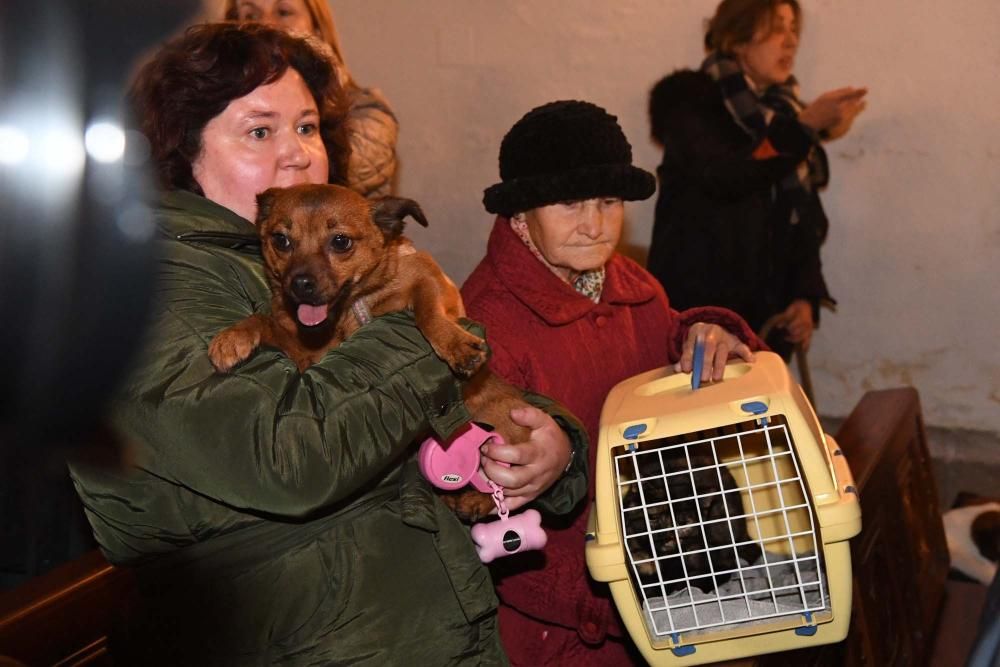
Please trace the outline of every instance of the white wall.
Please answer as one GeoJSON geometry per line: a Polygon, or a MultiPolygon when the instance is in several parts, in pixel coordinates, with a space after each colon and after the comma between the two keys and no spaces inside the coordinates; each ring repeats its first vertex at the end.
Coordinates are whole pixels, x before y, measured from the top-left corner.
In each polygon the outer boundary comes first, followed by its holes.
{"type": "MultiPolygon", "coordinates": [[[[828,283],[841,304],[837,314],[826,313],[810,356],[819,407],[824,414],[845,415],[866,390],[911,384],[920,390],[928,423],[1000,431],[1000,88],[1000,4],[994,0],[967,0],[952,4],[924,0],[804,0],[805,31],[797,69],[806,98],[841,85],[869,85],[869,106],[849,136],[829,146],[833,182],[823,198],[833,225],[824,253],[828,283]]],[[[700,63],[702,23],[714,10],[715,0],[336,0],[332,2],[347,59],[358,81],[381,88],[401,118],[401,194],[420,200],[431,219],[431,228],[410,230],[417,244],[431,250],[457,282],[464,279],[482,255],[491,221],[480,205],[483,189],[498,180],[497,154],[502,135],[530,107],[560,98],[582,98],[598,103],[618,115],[641,166],[654,172],[660,156],[648,137],[646,95],[653,82],[671,70],[700,63]]],[[[628,206],[627,252],[641,256],[649,242],[654,199],[628,206]]]]}

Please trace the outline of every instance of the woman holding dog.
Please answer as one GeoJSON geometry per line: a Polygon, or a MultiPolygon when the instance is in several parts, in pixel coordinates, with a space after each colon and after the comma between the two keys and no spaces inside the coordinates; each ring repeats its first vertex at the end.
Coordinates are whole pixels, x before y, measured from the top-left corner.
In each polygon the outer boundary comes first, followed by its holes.
{"type": "Polygon", "coordinates": [[[315,36],[329,46],[339,82],[347,97],[346,131],[350,150],[346,185],[367,197],[387,195],[392,191],[397,166],[396,147],[398,135],[398,122],[387,101],[378,89],[362,87],[354,81],[346,64],[328,0],[225,0],[222,9],[222,17],[227,20],[260,22],[282,28],[295,34],[315,36]]]}
{"type": "Polygon", "coordinates": [[[822,272],[820,250],[829,226],[817,191],[828,182],[827,160],[820,142],[843,136],[864,106],[865,89],[847,87],[825,93],[808,105],[799,100],[797,82],[792,75],[801,32],[801,11],[797,0],[723,0],[709,24],[704,43],[709,54],[698,71],[677,71],[658,82],[650,94],[649,109],[653,137],[663,148],[663,160],[658,170],[660,185],[648,266],[681,308],[717,303],[740,313],[756,331],[771,328],[767,343],[787,359],[796,344],[808,349],[822,303],[833,303],[822,272]]]}
{"type": "MultiPolygon", "coordinates": [[[[261,349],[229,374],[215,374],[206,351],[215,334],[268,305],[270,298],[254,226],[257,193],[271,187],[343,181],[342,91],[328,59],[304,40],[265,25],[197,25],[163,47],[140,71],[130,92],[165,193],[155,213],[161,249],[157,301],[147,344],[115,406],[114,422],[132,444],[128,470],[108,470],[74,463],[72,474],[100,547],[112,563],[134,567],[142,598],[141,608],[127,610],[128,626],[113,649],[120,664],[218,665],[341,664],[355,665],[505,663],[496,627],[496,596],[467,531],[419,475],[412,444],[433,430],[442,439],[468,420],[459,382],[435,354],[406,312],[376,318],[303,373],[276,349],[261,349]]],[[[585,492],[584,474],[579,465],[564,473],[573,448],[585,451],[585,435],[573,418],[544,397],[528,396],[532,405],[515,418],[532,430],[519,466],[505,478],[512,508],[531,500],[551,512],[567,512],[585,492]]]]}
{"type": "MultiPolygon", "coordinates": [[[[600,411],[609,390],[623,379],[668,364],[690,373],[696,337],[705,342],[704,380],[720,379],[730,354],[746,359],[762,344],[739,316],[725,309],[706,307],[679,312],[671,308],[663,288],[640,266],[616,253],[624,218],[624,201],[647,199],[656,189],[653,175],[632,165],[631,147],[615,118],[597,105],[580,101],[558,101],[531,110],[515,124],[502,141],[499,158],[501,182],[485,190],[484,207],[496,216],[486,255],[461,288],[469,316],[485,324],[492,351],[491,369],[511,383],[557,398],[582,420],[593,443],[597,441],[600,411]]],[[[644,662],[628,641],[606,586],[589,580],[584,559],[584,536],[594,492],[592,477],[587,499],[568,517],[554,518],[546,527],[549,537],[543,556],[500,562],[493,568],[500,600],[500,633],[512,665],[619,665],[644,662]]],[[[484,469],[496,482],[505,483],[506,469],[488,460],[492,458],[516,462],[517,448],[489,444],[484,469]]],[[[588,454],[587,469],[593,471],[595,454],[588,454]]]]}

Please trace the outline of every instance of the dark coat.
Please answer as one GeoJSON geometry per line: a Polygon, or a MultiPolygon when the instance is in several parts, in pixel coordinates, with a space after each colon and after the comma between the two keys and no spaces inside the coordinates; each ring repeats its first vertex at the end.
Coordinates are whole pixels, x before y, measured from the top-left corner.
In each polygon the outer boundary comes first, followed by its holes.
{"type": "Polygon", "coordinates": [[[814,320],[818,320],[818,301],[830,299],[821,268],[820,247],[827,234],[828,222],[817,194],[807,194],[797,224],[790,224],[791,197],[780,189],[780,182],[804,160],[816,138],[794,118],[777,116],[770,123],[766,139],[773,149],[772,156],[762,159],[752,156],[757,146],[726,109],[719,86],[706,73],[686,70],[669,75],[656,84],[650,95],[650,116],[653,136],[665,149],[658,171],[660,189],[647,268],[665,287],[676,309],[717,304],[740,313],[756,331],[771,317],[785,309],[793,300],[801,298],[813,303],[814,320]]]}
{"type": "MultiPolygon", "coordinates": [[[[73,477],[100,546],[111,563],[134,565],[143,594],[142,608],[129,614],[133,640],[122,644],[146,653],[121,659],[122,664],[221,665],[387,665],[506,664],[496,632],[496,599],[488,571],[482,566],[468,532],[419,475],[411,445],[432,430],[443,438],[468,419],[459,383],[404,312],[376,318],[302,374],[278,349],[262,348],[230,374],[215,374],[207,355],[207,344],[218,331],[269,305],[270,296],[252,224],[196,194],[170,193],[158,214],[161,254],[156,308],[147,345],[115,405],[114,423],[132,444],[134,466],[123,472],[73,465],[73,477]]],[[[548,512],[569,511],[586,491],[583,469],[571,471],[536,502],[548,512]]],[[[533,395],[528,400],[550,412],[569,431],[576,452],[586,456],[585,436],[575,419],[547,400],[533,395]]]]}
{"type": "MultiPolygon", "coordinates": [[[[492,352],[490,369],[510,382],[553,397],[579,417],[593,442],[597,442],[601,409],[610,390],[621,381],[640,373],[678,361],[690,326],[698,322],[719,324],[759,350],[760,341],[737,314],[718,308],[699,308],[681,312],[674,310],[660,285],[644,269],[623,256],[615,254],[606,264],[606,278],[599,304],[579,294],[542,264],[512,230],[506,217],[495,220],[486,255],[461,288],[468,315],[485,325],[492,352]]],[[[624,634],[605,584],[595,584],[587,574],[584,545],[587,521],[594,497],[594,479],[590,477],[587,502],[574,515],[547,523],[548,542],[542,553],[522,554],[494,564],[501,604],[501,638],[513,664],[622,665],[628,659],[621,642],[604,641],[607,635],[621,639],[624,634]]],[[[586,461],[588,470],[594,470],[596,450],[592,447],[586,461]]]]}

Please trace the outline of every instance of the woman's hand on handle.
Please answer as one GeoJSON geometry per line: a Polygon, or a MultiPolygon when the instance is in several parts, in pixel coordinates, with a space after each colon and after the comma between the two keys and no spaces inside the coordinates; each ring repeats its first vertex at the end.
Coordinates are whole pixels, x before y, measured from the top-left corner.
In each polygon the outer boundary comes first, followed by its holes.
{"type": "Polygon", "coordinates": [[[722,380],[725,366],[731,354],[749,362],[753,361],[753,354],[748,346],[733,334],[718,325],[699,322],[691,326],[683,345],[681,359],[674,366],[674,370],[680,372],[691,372],[693,367],[694,348],[696,340],[701,339],[704,345],[704,360],[701,377],[702,382],[722,380]]]}

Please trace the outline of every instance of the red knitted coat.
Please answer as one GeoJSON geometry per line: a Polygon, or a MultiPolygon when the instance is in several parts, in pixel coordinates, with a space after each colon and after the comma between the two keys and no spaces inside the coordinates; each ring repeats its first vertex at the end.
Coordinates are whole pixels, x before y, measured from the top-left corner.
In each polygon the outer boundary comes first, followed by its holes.
{"type": "MultiPolygon", "coordinates": [[[[484,324],[492,353],[490,368],[511,383],[559,400],[582,421],[590,437],[588,500],[570,517],[547,518],[548,543],[542,554],[524,554],[498,562],[493,569],[501,602],[537,620],[575,630],[586,644],[596,647],[606,635],[623,636],[607,586],[590,581],[584,561],[585,527],[594,496],[593,474],[600,410],[610,389],[625,378],[678,361],[689,326],[698,322],[718,323],[758,350],[763,345],[740,317],[727,309],[704,307],[678,312],[671,309],[662,286],[645,270],[624,256],[616,255],[606,265],[606,278],[600,303],[596,304],[574,291],[539,261],[511,229],[507,218],[497,217],[489,240],[487,254],[461,288],[468,316],[484,324]]],[[[513,654],[520,637],[503,636],[505,645],[513,654]]]]}

